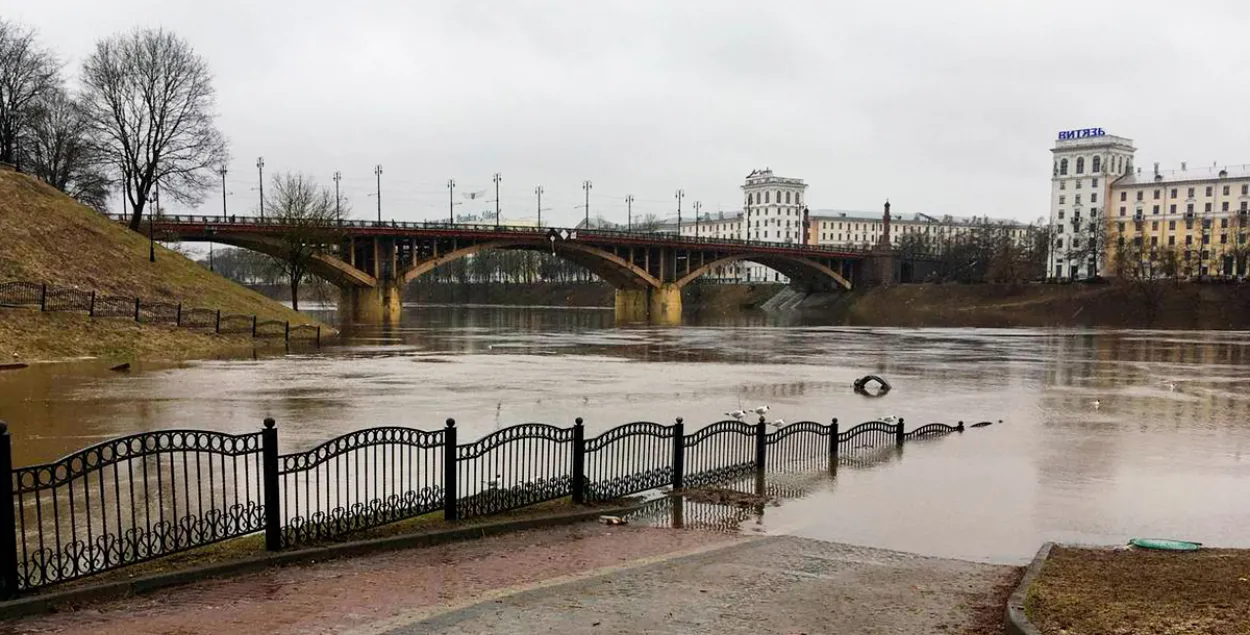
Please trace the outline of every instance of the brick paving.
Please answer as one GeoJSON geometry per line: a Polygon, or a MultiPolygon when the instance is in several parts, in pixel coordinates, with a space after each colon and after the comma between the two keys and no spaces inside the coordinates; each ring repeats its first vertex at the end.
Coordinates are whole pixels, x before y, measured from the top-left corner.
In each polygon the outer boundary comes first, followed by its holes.
{"type": "Polygon", "coordinates": [[[278,568],[226,579],[208,580],[191,585],[69,611],[0,624],[0,634],[91,633],[95,635],[189,635],[235,633],[297,634],[368,633],[405,616],[437,613],[536,584],[743,540],[736,535],[655,528],[587,524],[530,531],[466,542],[278,568]]]}

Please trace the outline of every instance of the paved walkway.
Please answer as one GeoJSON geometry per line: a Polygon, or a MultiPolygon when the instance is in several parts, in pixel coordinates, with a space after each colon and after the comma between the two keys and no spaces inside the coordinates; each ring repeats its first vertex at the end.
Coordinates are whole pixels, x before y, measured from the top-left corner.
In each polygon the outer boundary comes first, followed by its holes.
{"type": "Polygon", "coordinates": [[[90,633],[102,635],[182,635],[244,633],[380,635],[498,633],[683,633],[749,634],[776,633],[963,633],[979,609],[997,610],[995,592],[1015,575],[1012,568],[937,559],[788,537],[752,538],[716,533],[639,527],[607,527],[591,524],[499,536],[471,542],[274,569],[224,580],[209,580],[189,586],[78,610],[0,625],[0,633],[90,633]]]}

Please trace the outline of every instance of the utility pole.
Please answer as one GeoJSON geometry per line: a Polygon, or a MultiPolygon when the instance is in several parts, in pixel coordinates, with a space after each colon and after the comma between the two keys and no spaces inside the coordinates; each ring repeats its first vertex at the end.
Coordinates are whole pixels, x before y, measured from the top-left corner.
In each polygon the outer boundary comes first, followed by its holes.
{"type": "Polygon", "coordinates": [[[540,228],[542,227],[541,219],[542,205],[541,201],[543,192],[543,187],[540,185],[535,188],[535,193],[537,197],[537,227],[540,228]]]}
{"type": "Polygon", "coordinates": [[[261,219],[264,220],[264,206],[263,183],[263,175],[264,161],[263,157],[258,157],[257,161],[259,192],[259,201],[260,205],[259,210],[261,219]]]}
{"type": "Polygon", "coordinates": [[[221,177],[222,187],[223,223],[227,216],[227,201],[226,182],[227,168],[223,165],[218,171],[221,177]]]}
{"type": "Polygon", "coordinates": [[[338,224],[342,223],[341,210],[340,185],[341,175],[341,171],[335,171],[333,177],[335,184],[336,219],[338,224]]]}
{"type": "Polygon", "coordinates": [[[159,213],[160,199],[160,185],[159,178],[156,182],[155,197],[148,200],[153,204],[153,208],[149,213],[149,261],[153,263],[157,260],[155,259],[154,238],[154,226],[155,216],[159,213]]]}
{"type": "Polygon", "coordinates": [[[699,235],[699,215],[701,207],[701,201],[694,201],[695,221],[695,238],[698,239],[699,235]]]}
{"type": "Polygon", "coordinates": [[[631,194],[624,199],[627,204],[627,231],[632,231],[632,202],[635,200],[633,195],[631,194]]]}
{"type": "Polygon", "coordinates": [[[677,207],[677,233],[680,237],[682,219],[681,214],[681,202],[685,195],[683,189],[678,189],[676,193],[677,207]]]}
{"type": "Polygon", "coordinates": [[[585,229],[590,230],[589,215],[589,194],[592,187],[592,181],[586,179],[583,183],[583,187],[585,194],[585,229]]]}
{"type": "Polygon", "coordinates": [[[456,183],[455,183],[454,179],[448,179],[447,185],[449,192],[449,224],[454,224],[454,191],[456,183]]]}
{"type": "Polygon", "coordinates": [[[499,185],[501,180],[501,176],[498,172],[493,175],[493,180],[495,187],[495,226],[497,230],[500,225],[500,212],[499,189],[499,185]]]}
{"type": "Polygon", "coordinates": [[[377,202],[377,221],[379,225],[382,223],[381,209],[380,178],[382,174],[382,166],[379,164],[375,166],[375,175],[377,179],[377,190],[376,194],[377,202]]]}

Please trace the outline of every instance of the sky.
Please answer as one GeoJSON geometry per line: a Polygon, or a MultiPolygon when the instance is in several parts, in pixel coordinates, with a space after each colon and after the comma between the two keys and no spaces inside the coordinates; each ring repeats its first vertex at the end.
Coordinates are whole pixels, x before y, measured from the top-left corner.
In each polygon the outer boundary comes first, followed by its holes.
{"type": "MultiPolygon", "coordinates": [[[[1138,167],[1250,163],[1250,127],[1242,114],[1250,98],[1245,72],[1250,2],[926,1],[897,2],[626,0],[368,1],[0,0],[0,15],[36,29],[42,42],[58,54],[72,80],[98,39],[136,27],[163,27],[182,35],[203,56],[214,74],[219,127],[231,143],[225,202],[231,214],[255,213],[258,157],[264,156],[266,179],[278,172],[302,172],[331,187],[335,170],[356,218],[377,216],[375,165],[381,165],[382,217],[405,220],[442,219],[448,215],[448,179],[455,179],[458,215],[493,206],[495,173],[501,174],[499,200],[504,221],[536,216],[535,186],[543,186],[544,223],[572,224],[583,216],[583,182],[589,179],[591,216],[624,221],[627,195],[635,196],[634,213],[672,216],[680,188],[686,215],[697,200],[705,212],[739,210],[743,178],[754,169],[770,167],[780,176],[806,179],[811,209],[877,210],[888,197],[894,212],[988,216],[1033,221],[1048,213],[1052,144],[1060,130],[1095,127],[1135,140],[1138,167]]],[[[208,192],[201,213],[220,213],[220,189],[208,192]]]]}

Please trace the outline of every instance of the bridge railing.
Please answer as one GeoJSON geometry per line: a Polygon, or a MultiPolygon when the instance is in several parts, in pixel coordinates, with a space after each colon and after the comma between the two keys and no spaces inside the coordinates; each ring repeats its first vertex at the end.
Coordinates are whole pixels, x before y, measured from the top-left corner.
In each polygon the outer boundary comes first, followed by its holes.
{"type": "Polygon", "coordinates": [[[48,463],[15,468],[8,426],[0,421],[0,475],[8,484],[7,501],[0,501],[0,595],[11,596],[236,537],[263,532],[267,549],[276,550],[341,538],[360,531],[439,511],[447,521],[499,514],[517,508],[568,497],[576,504],[616,499],[669,486],[675,490],[711,485],[737,487],[745,477],[763,481],[765,474],[824,471],[899,449],[906,441],[963,432],[963,425],[929,424],[905,434],[903,423],[867,422],[841,432],[836,418],[829,424],[807,421],[771,427],[764,422],[720,421],[688,432],[680,417],[673,426],[643,421],[623,424],[588,439],[580,417],[571,428],[532,423],[511,426],[460,445],[454,420],[433,431],[396,427],[372,428],[340,435],[305,451],[279,454],[276,422],[267,418],[261,430],[240,436],[200,430],[156,430],[106,441],[48,463]]]}
{"type": "MultiPolygon", "coordinates": [[[[604,229],[545,227],[483,223],[454,223],[446,221],[385,221],[345,219],[326,227],[364,229],[427,230],[453,230],[535,235],[546,235],[550,230],[566,231],[577,235],[579,239],[668,241],[691,245],[708,246],[743,247],[836,255],[863,254],[873,251],[871,247],[792,243],[706,236],[691,236],[659,231],[648,232],[604,229]]],[[[249,226],[282,227],[287,225],[281,217],[268,217],[204,215],[165,215],[155,221],[160,225],[228,226],[249,226]]],[[[110,218],[120,223],[129,223],[129,216],[122,214],[109,214],[110,218]]]]}
{"type": "Polygon", "coordinates": [[[186,306],[179,302],[148,300],[137,297],[105,295],[92,290],[56,286],[41,282],[23,281],[0,282],[0,308],[20,308],[37,309],[42,312],[82,312],[93,318],[119,318],[147,324],[163,324],[177,328],[200,329],[212,329],[216,334],[251,333],[252,338],[312,341],[321,344],[321,326],[314,324],[292,324],[288,321],[259,321],[255,315],[224,314],[220,309],[186,306]]]}

